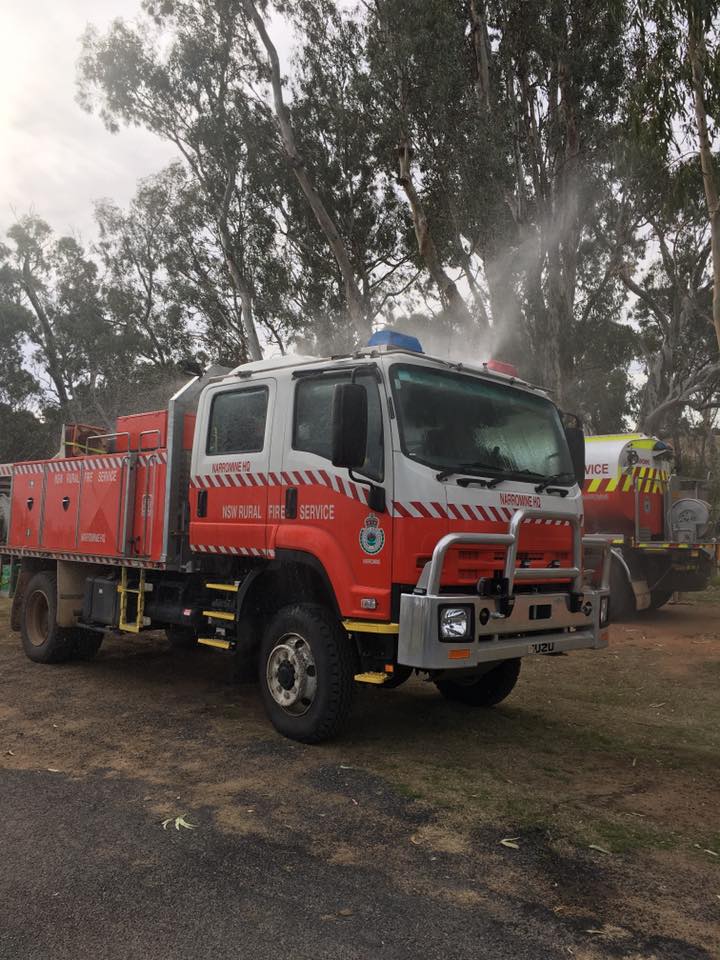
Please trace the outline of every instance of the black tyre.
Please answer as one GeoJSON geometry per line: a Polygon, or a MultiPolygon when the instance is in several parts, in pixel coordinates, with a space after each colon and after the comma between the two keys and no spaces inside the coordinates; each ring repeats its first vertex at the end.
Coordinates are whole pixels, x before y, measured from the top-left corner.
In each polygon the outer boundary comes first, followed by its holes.
{"type": "Polygon", "coordinates": [[[351,709],[355,689],[354,676],[357,670],[357,655],[352,642],[335,616],[327,608],[317,605],[293,605],[280,610],[270,624],[262,641],[259,662],[259,677],[263,701],[270,720],[278,731],[289,738],[306,743],[319,743],[336,735],[347,719],[351,709]]]}
{"type": "Polygon", "coordinates": [[[21,619],[21,635],[24,652],[31,661],[42,663],[59,663],[69,660],[74,654],[75,630],[60,628],[57,624],[57,580],[55,572],[43,571],[34,575],[30,580],[24,595],[21,619]]]}
{"type": "Polygon", "coordinates": [[[73,633],[73,659],[86,661],[92,660],[100,650],[104,638],[102,633],[92,630],[77,628],[73,633]]]}
{"type": "Polygon", "coordinates": [[[378,689],[385,690],[389,690],[396,689],[409,680],[413,672],[413,668],[403,665],[396,664],[394,671],[383,684],[378,686],[378,689]]]}
{"type": "Polygon", "coordinates": [[[517,658],[500,662],[495,668],[483,673],[465,672],[454,677],[449,673],[438,678],[435,682],[438,689],[446,699],[464,703],[472,706],[491,707],[498,704],[509,696],[516,684],[520,672],[521,660],[517,658]]]}
{"type": "Polygon", "coordinates": [[[653,590],[651,593],[651,599],[650,610],[658,610],[670,600],[673,594],[673,591],[667,590],[653,590]]]}
{"type": "Polygon", "coordinates": [[[614,559],[611,562],[609,611],[610,621],[615,622],[633,619],[637,614],[637,608],[635,595],[625,570],[620,562],[614,559]]]}
{"type": "Polygon", "coordinates": [[[200,649],[200,645],[197,642],[197,632],[192,628],[181,625],[171,625],[166,628],[165,633],[168,640],[173,650],[178,651],[196,649],[200,649]]]}

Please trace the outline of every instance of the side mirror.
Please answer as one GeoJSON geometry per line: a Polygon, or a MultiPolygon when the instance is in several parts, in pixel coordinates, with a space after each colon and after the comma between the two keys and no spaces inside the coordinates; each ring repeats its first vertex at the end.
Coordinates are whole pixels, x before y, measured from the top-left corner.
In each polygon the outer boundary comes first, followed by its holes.
{"type": "Polygon", "coordinates": [[[577,483],[582,489],[585,479],[585,437],[583,429],[579,426],[571,426],[565,425],[565,434],[569,449],[577,483]]]}
{"type": "Polygon", "coordinates": [[[351,470],[363,468],[367,452],[368,416],[368,400],[366,388],[359,383],[347,382],[338,384],[334,387],[332,422],[332,462],[334,466],[347,468],[351,470]]]}

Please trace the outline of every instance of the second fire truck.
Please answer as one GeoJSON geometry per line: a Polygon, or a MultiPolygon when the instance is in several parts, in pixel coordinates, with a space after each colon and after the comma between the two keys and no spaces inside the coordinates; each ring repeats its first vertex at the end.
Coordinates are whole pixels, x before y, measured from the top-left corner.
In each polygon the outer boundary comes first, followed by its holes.
{"type": "Polygon", "coordinates": [[[717,544],[708,537],[710,513],[709,505],[698,498],[672,495],[673,449],[662,440],[638,433],[606,436],[587,436],[586,441],[586,474],[584,490],[586,531],[606,536],[612,548],[611,581],[613,618],[624,618],[641,611],[660,608],[677,592],[705,590],[712,572],[717,544]]]}

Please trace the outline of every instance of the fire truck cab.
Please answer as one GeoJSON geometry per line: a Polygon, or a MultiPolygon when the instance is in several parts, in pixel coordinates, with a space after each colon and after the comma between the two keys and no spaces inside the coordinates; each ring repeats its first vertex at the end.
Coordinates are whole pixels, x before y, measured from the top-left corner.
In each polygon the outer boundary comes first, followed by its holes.
{"type": "Polygon", "coordinates": [[[434,682],[445,697],[484,707],[501,702],[516,685],[521,658],[607,645],[609,555],[604,538],[582,538],[584,442],[581,430],[565,427],[549,396],[492,363],[469,366],[426,356],[415,339],[384,331],[353,356],[320,359],[292,356],[249,363],[230,371],[212,370],[180,390],[163,411],[119,419],[112,435],[84,435],[84,442],[47,461],[11,465],[9,534],[0,552],[21,567],[11,616],[29,658],[46,663],[95,654],[106,632],[166,629],[172,643],[229,650],[240,672],[257,674],[267,712],[280,733],[309,743],[334,735],[348,714],[356,681],[394,688],[418,670],[434,682]]]}
{"type": "Polygon", "coordinates": [[[700,499],[682,496],[674,497],[672,491],[673,451],[670,445],[660,439],[637,433],[624,435],[592,436],[586,437],[586,473],[584,491],[586,529],[593,534],[606,536],[612,548],[611,583],[613,618],[623,619],[641,611],[660,608],[678,591],[700,591],[706,588],[712,572],[717,544],[708,537],[710,506],[700,499]]]}

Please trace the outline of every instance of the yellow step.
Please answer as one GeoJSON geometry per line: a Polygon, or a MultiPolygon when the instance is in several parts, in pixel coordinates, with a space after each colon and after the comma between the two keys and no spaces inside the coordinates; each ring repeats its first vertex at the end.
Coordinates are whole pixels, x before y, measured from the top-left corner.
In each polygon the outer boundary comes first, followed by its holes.
{"type": "Polygon", "coordinates": [[[354,680],[358,682],[379,685],[385,684],[388,675],[380,672],[365,672],[354,675],[354,680]]]}
{"type": "Polygon", "coordinates": [[[233,612],[214,610],[204,610],[202,616],[229,621],[235,621],[235,615],[233,612]]]}
{"type": "Polygon", "coordinates": [[[213,638],[198,638],[198,643],[207,646],[218,649],[227,650],[231,649],[232,645],[230,641],[213,638]]]}
{"type": "Polygon", "coordinates": [[[216,583],[206,583],[205,586],[208,589],[220,591],[237,592],[239,588],[239,584],[237,583],[230,584],[216,583]]]}

